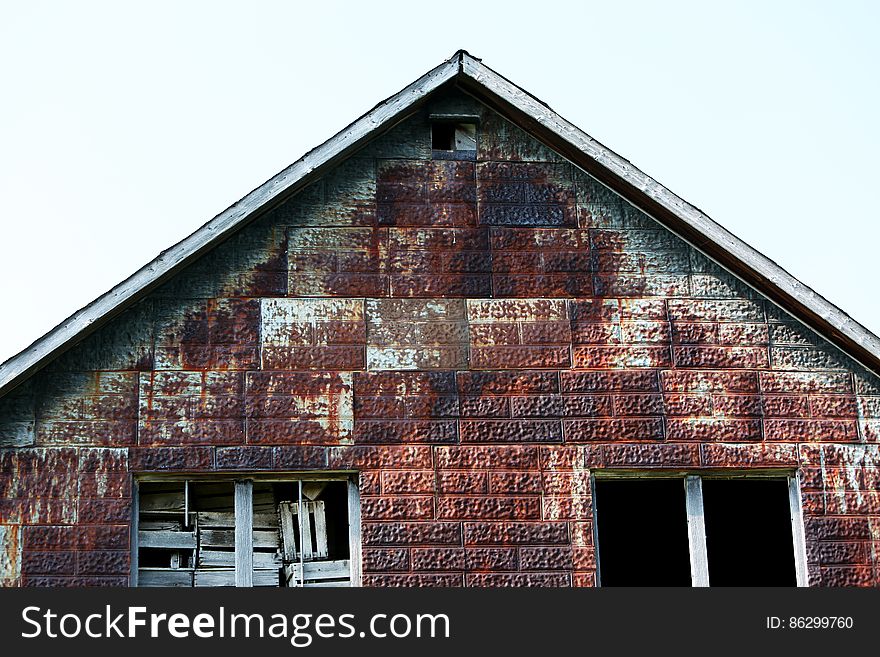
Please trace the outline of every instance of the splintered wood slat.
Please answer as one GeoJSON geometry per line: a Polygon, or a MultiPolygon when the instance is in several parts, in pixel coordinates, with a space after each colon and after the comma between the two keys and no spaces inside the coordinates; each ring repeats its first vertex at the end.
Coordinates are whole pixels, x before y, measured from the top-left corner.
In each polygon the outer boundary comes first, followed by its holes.
{"type": "Polygon", "coordinates": [[[141,494],[139,507],[141,512],[168,511],[183,512],[185,507],[185,501],[183,488],[178,491],[170,492],[150,492],[141,494]]]}
{"type": "Polygon", "coordinates": [[[328,554],[327,528],[324,501],[308,503],[312,505],[312,514],[314,517],[314,526],[316,539],[313,548],[313,557],[317,559],[327,558],[328,554]]]}
{"type": "MultiPolygon", "coordinates": [[[[232,508],[233,504],[233,495],[231,489],[227,486],[226,492],[222,494],[198,496],[194,498],[193,506],[201,511],[223,511],[232,508]]],[[[271,491],[258,493],[254,493],[253,500],[254,510],[270,511],[274,510],[275,503],[274,499],[274,495],[271,491]]]]}
{"type": "Polygon", "coordinates": [[[702,489],[702,479],[698,476],[690,475],[685,477],[686,508],[692,581],[692,587],[709,587],[709,575],[707,555],[705,522],[702,489]]]}
{"type": "MultiPolygon", "coordinates": [[[[199,537],[199,544],[203,549],[206,547],[220,547],[234,549],[234,530],[220,529],[205,529],[200,532],[199,537]]],[[[253,532],[253,544],[255,549],[260,548],[266,548],[279,549],[279,536],[277,531],[267,530],[258,530],[253,532]]]]}
{"type": "MultiPolygon", "coordinates": [[[[200,550],[198,560],[199,568],[208,567],[231,567],[235,565],[236,561],[236,553],[232,551],[208,550],[200,550]]],[[[252,552],[252,558],[255,569],[264,569],[279,568],[282,564],[277,554],[265,552],[252,552]]]]}
{"type": "Polygon", "coordinates": [[[359,486],[356,480],[351,479],[347,482],[348,494],[347,506],[349,522],[349,552],[351,564],[351,586],[360,587],[362,583],[361,562],[361,545],[362,541],[361,530],[360,497],[359,486]]]}
{"type": "Polygon", "coordinates": [[[138,583],[140,564],[139,558],[140,554],[140,549],[138,545],[138,532],[137,523],[140,519],[139,500],[140,495],[139,490],[139,482],[135,478],[132,483],[132,516],[133,520],[129,529],[129,537],[130,565],[131,569],[129,579],[129,585],[135,587],[139,585],[138,583]]]}
{"type": "Polygon", "coordinates": [[[235,576],[235,587],[252,587],[255,558],[253,547],[253,482],[249,480],[235,481],[235,511],[234,515],[235,523],[235,548],[234,552],[235,576]]]}
{"type": "MultiPolygon", "coordinates": [[[[315,561],[302,564],[302,569],[305,581],[324,580],[346,578],[350,576],[350,560],[332,560],[330,561],[315,561]]],[[[300,571],[300,564],[291,564],[292,572],[298,576],[300,571]]]]}
{"type": "Polygon", "coordinates": [[[287,561],[294,561],[297,557],[297,552],[295,540],[294,538],[298,530],[294,519],[294,515],[291,502],[284,502],[279,505],[283,558],[287,561]]]}
{"type": "MultiPolygon", "coordinates": [[[[236,586],[236,578],[234,569],[216,570],[196,570],[194,579],[196,587],[231,587],[236,586]]],[[[252,572],[252,582],[254,587],[279,587],[279,574],[278,570],[256,570],[252,572]]]]}
{"type": "Polygon", "coordinates": [[[254,513],[263,512],[273,513],[276,507],[275,498],[273,491],[269,490],[258,493],[255,490],[253,502],[254,513]]]}
{"type": "Polygon", "coordinates": [[[273,504],[272,510],[269,512],[261,512],[253,514],[253,528],[256,530],[271,530],[278,531],[278,516],[273,504]]]}
{"type": "Polygon", "coordinates": [[[281,520],[281,534],[284,558],[288,561],[298,560],[301,548],[303,560],[311,560],[324,558],[328,557],[328,547],[325,505],[323,501],[315,502],[303,502],[302,532],[300,535],[299,520],[299,504],[295,502],[283,502],[279,505],[281,520]],[[301,537],[303,545],[299,545],[301,537]]]}
{"type": "Polygon", "coordinates": [[[796,583],[799,588],[809,586],[809,578],[807,564],[806,542],[803,521],[803,511],[800,490],[799,478],[797,474],[788,478],[789,503],[796,574],[796,583]]]}
{"type": "Polygon", "coordinates": [[[318,561],[288,564],[284,568],[285,583],[289,586],[313,587],[318,586],[342,586],[346,587],[351,585],[351,560],[335,560],[333,561],[318,561]]]}
{"type": "Polygon", "coordinates": [[[170,531],[166,530],[150,531],[138,531],[138,543],[141,548],[186,549],[196,549],[196,537],[194,532],[170,531]]]}
{"type": "MultiPolygon", "coordinates": [[[[302,530],[300,536],[302,543],[301,547],[303,559],[310,559],[314,558],[311,527],[311,518],[312,502],[307,502],[302,504],[303,516],[300,520],[302,524],[302,530]]],[[[297,512],[300,510],[297,507],[297,512]]]]}
{"type": "Polygon", "coordinates": [[[138,585],[145,587],[193,587],[193,571],[187,570],[147,569],[143,568],[138,570],[138,585]]]}
{"type": "MultiPolygon", "coordinates": [[[[233,512],[227,512],[210,511],[197,513],[199,527],[206,528],[235,529],[235,517],[233,512]]],[[[254,529],[278,529],[278,521],[277,514],[273,513],[257,513],[253,515],[253,523],[254,529]]]]}
{"type": "Polygon", "coordinates": [[[182,526],[180,521],[172,520],[140,520],[138,526],[141,531],[161,531],[165,530],[172,531],[180,531],[182,526]]]}
{"type": "Polygon", "coordinates": [[[303,588],[313,588],[346,587],[350,587],[351,585],[349,580],[341,580],[337,581],[315,582],[307,582],[303,584],[303,588]]]}

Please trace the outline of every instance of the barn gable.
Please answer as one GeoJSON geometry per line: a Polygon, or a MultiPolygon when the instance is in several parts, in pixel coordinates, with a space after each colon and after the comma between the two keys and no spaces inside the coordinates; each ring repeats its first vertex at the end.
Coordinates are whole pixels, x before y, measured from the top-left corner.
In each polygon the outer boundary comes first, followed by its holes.
{"type": "Polygon", "coordinates": [[[594,170],[533,135],[540,118],[518,124],[498,110],[496,93],[479,93],[481,69],[464,80],[461,72],[479,62],[457,54],[452,73],[442,71],[407,117],[332,161],[287,197],[267,200],[247,223],[141,289],[118,314],[73,346],[40,362],[5,364],[7,391],[0,401],[0,512],[7,584],[127,583],[131,569],[132,475],[323,471],[359,473],[365,584],[576,585],[596,582],[591,471],[605,469],[781,469],[800,472],[811,583],[876,584],[880,501],[876,490],[880,428],[880,379],[853,357],[872,365],[873,342],[818,301],[800,307],[783,279],[757,286],[764,265],[753,257],[735,271],[705,239],[697,249],[659,217],[663,193],[646,188],[651,217],[594,170]],[[837,328],[824,334],[806,324],[815,314],[837,328]],[[463,135],[450,149],[437,140],[463,135]]]}

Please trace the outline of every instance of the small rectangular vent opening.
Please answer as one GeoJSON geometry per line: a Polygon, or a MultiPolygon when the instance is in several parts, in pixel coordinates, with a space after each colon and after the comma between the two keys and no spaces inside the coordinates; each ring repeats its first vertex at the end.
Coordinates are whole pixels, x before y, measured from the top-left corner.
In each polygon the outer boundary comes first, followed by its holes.
{"type": "Polygon", "coordinates": [[[476,123],[462,123],[443,121],[432,122],[432,151],[436,159],[474,159],[477,147],[476,138],[476,123]]]}
{"type": "Polygon", "coordinates": [[[432,126],[432,150],[454,150],[455,136],[455,124],[447,123],[434,123],[432,126]]]}

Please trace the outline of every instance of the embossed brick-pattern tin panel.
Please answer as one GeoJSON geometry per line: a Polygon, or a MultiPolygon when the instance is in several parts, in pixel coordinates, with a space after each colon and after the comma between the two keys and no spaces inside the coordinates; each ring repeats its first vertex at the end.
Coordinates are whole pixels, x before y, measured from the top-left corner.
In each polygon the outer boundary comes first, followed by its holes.
{"type": "Polygon", "coordinates": [[[810,583],[831,586],[880,586],[880,380],[695,250],[502,117],[461,96],[455,103],[481,115],[476,160],[432,160],[428,108],[386,133],[275,210],[267,213],[0,400],[0,583],[7,585],[125,585],[129,579],[132,476],[143,473],[210,473],[342,470],[361,473],[364,584],[375,586],[591,586],[595,581],[590,472],[598,468],[659,469],[797,468],[801,475],[810,583]]]}

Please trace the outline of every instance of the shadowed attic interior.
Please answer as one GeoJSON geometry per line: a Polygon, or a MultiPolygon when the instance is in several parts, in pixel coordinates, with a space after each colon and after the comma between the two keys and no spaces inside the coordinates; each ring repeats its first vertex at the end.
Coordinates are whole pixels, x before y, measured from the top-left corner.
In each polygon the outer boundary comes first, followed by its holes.
{"type": "MultiPolygon", "coordinates": [[[[305,476],[358,475],[365,585],[565,585],[614,584],[603,521],[649,484],[666,490],[646,497],[666,500],[670,527],[687,513],[686,476],[701,476],[709,583],[737,572],[715,540],[730,528],[731,495],[745,499],[761,486],[779,513],[767,522],[789,532],[766,537],[772,546],[791,546],[759,561],[777,565],[794,556],[788,477],[799,471],[811,582],[875,582],[877,380],[841,351],[551,149],[466,94],[434,95],[424,107],[193,263],[0,402],[3,471],[17,474],[0,481],[3,496],[22,502],[0,520],[16,538],[21,580],[40,583],[91,577],[118,583],[139,565],[151,577],[183,583],[234,583],[234,481],[251,479],[253,584],[303,585],[298,520],[284,542],[281,511],[310,520],[302,536],[319,545],[316,508],[301,514],[293,488],[305,476]],[[128,530],[136,492],[125,485],[132,474],[139,484],[142,523],[130,541],[74,543],[76,550],[46,549],[49,534],[78,534],[95,525],[128,530]],[[473,151],[434,136],[437,114],[474,127],[473,151]],[[605,481],[602,471],[648,473],[658,469],[684,473],[669,480],[605,481]],[[48,503],[28,501],[35,469],[55,472],[48,503]],[[776,474],[766,481],[718,480],[703,475],[712,470],[776,474]],[[93,555],[118,561],[100,574],[93,555]]],[[[676,583],[693,583],[691,533],[669,532],[671,559],[682,563],[676,583]]],[[[354,504],[322,500],[328,527],[350,525],[354,504]]],[[[328,534],[327,561],[355,561],[348,541],[333,546],[328,534]]]]}
{"type": "MultiPolygon", "coordinates": [[[[595,497],[600,570],[601,586],[694,586],[690,559],[691,549],[688,539],[688,511],[684,478],[669,478],[598,479],[595,497]]],[[[797,581],[788,484],[785,478],[744,478],[734,479],[703,477],[701,481],[706,540],[705,552],[708,568],[708,586],[797,586],[797,581]]]]}

